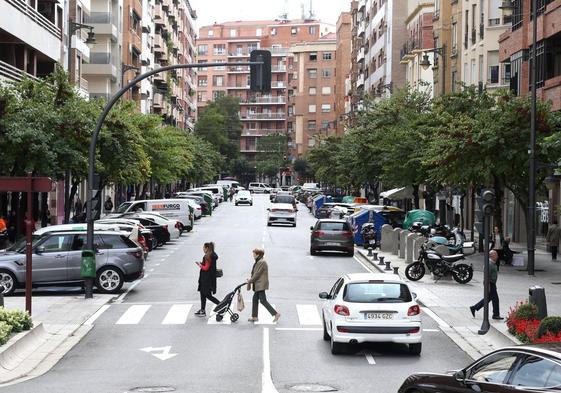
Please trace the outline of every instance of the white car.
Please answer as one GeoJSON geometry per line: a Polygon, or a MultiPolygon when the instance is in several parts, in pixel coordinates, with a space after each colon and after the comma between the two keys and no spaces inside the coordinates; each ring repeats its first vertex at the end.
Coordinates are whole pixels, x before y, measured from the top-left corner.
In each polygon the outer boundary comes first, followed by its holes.
{"type": "Polygon", "coordinates": [[[166,225],[169,233],[170,233],[170,239],[178,239],[180,236],[180,229],[181,222],[173,220],[163,216],[157,213],[149,212],[142,212],[138,213],[126,217],[134,219],[135,216],[140,217],[151,219],[159,225],[166,225]]]}
{"type": "Polygon", "coordinates": [[[253,182],[251,184],[250,182],[248,188],[250,192],[255,193],[269,193],[273,190],[272,189],[269,185],[263,183],[253,182]]]}
{"type": "Polygon", "coordinates": [[[422,328],[420,308],[416,301],[416,295],[410,291],[408,285],[396,275],[392,274],[357,273],[344,275],[337,280],[329,292],[320,292],[319,297],[325,300],[322,307],[323,327],[323,340],[331,342],[331,353],[340,354],[346,344],[354,344],[368,342],[388,342],[408,344],[410,354],[420,355],[422,346],[422,328]]]}
{"type": "Polygon", "coordinates": [[[253,201],[252,196],[250,192],[246,190],[241,190],[243,191],[237,191],[239,192],[234,195],[234,200],[235,206],[237,206],[241,204],[248,204],[252,206],[253,205],[253,201]]]}
{"type": "Polygon", "coordinates": [[[193,208],[194,214],[194,219],[197,220],[201,218],[202,216],[202,209],[200,205],[194,200],[190,199],[186,199],[191,207],[193,208]]]}
{"type": "Polygon", "coordinates": [[[296,227],[296,220],[297,212],[292,204],[284,203],[273,203],[270,208],[267,209],[269,213],[268,214],[267,225],[270,226],[274,223],[292,224],[293,227],[296,227]]]}

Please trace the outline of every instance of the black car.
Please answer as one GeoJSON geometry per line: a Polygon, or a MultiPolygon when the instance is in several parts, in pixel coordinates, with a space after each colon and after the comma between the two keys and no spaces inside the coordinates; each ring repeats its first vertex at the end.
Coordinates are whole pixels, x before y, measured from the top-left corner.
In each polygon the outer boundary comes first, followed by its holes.
{"type": "Polygon", "coordinates": [[[208,203],[206,202],[202,196],[194,195],[186,195],[182,194],[178,196],[175,198],[182,199],[191,199],[193,200],[201,206],[201,209],[202,215],[208,215],[209,213],[208,203]]]}
{"type": "Polygon", "coordinates": [[[166,226],[158,224],[154,221],[148,218],[140,217],[134,213],[124,213],[118,217],[129,218],[139,221],[144,227],[152,232],[154,240],[153,243],[153,248],[165,245],[170,239],[170,234],[166,226]]]}
{"type": "Polygon", "coordinates": [[[479,359],[467,367],[461,370],[444,374],[426,373],[420,373],[409,376],[400,388],[398,393],[424,393],[449,392],[460,393],[487,392],[491,393],[552,392],[561,392],[561,343],[546,343],[548,344],[525,345],[504,348],[493,352],[479,359]]]}

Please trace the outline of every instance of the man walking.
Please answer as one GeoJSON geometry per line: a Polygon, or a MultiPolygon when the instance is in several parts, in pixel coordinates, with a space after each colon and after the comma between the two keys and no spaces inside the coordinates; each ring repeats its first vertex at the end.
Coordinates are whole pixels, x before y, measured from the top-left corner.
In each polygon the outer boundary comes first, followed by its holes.
{"type": "MultiPolygon", "coordinates": [[[[497,320],[503,320],[503,317],[500,316],[499,307],[499,298],[496,284],[498,276],[497,261],[498,263],[498,254],[496,250],[491,250],[489,253],[489,279],[490,283],[489,292],[489,302],[492,302],[492,307],[493,311],[492,315],[492,319],[497,320]]],[[[470,307],[470,311],[473,317],[475,317],[475,313],[484,307],[484,297],[476,304],[470,307]]]]}
{"type": "Polygon", "coordinates": [[[107,196],[104,205],[104,209],[106,213],[110,213],[113,209],[114,206],[112,200],[110,196],[107,196]]]}
{"type": "Polygon", "coordinates": [[[549,245],[552,257],[552,261],[557,261],[557,255],[559,243],[561,236],[561,229],[558,225],[557,219],[553,219],[553,224],[549,226],[548,231],[546,235],[546,240],[549,245]]]}

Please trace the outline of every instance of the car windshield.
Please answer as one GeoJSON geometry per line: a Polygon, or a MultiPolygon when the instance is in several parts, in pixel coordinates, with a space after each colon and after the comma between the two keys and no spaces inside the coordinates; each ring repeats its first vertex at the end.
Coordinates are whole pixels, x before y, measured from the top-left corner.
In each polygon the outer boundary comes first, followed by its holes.
{"type": "Polygon", "coordinates": [[[343,297],[344,301],[358,303],[395,303],[410,302],[412,301],[412,297],[407,285],[398,283],[370,282],[366,282],[364,283],[351,283],[346,286],[343,297]]]}
{"type": "Polygon", "coordinates": [[[343,222],[321,222],[318,228],[318,229],[332,231],[348,231],[349,229],[347,223],[343,222]]]}
{"type": "Polygon", "coordinates": [[[125,213],[132,204],[131,202],[125,202],[118,207],[116,211],[118,213],[125,213]]]}
{"type": "Polygon", "coordinates": [[[238,194],[238,196],[241,196],[246,197],[252,195],[248,192],[250,191],[239,191],[238,194]]]}
{"type": "Polygon", "coordinates": [[[294,201],[294,197],[290,196],[289,196],[280,195],[275,198],[275,203],[285,203],[292,204],[294,201]]]}
{"type": "MultiPolygon", "coordinates": [[[[17,242],[15,243],[6,250],[20,253],[24,253],[25,252],[26,244],[26,238],[24,237],[17,242]]],[[[35,246],[36,244],[42,237],[38,235],[33,235],[32,238],[32,245],[35,246]]]]}

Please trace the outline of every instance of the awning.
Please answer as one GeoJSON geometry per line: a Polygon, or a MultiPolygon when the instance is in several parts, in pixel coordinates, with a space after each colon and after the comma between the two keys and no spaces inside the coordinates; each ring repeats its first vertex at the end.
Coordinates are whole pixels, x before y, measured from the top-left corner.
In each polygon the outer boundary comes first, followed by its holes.
{"type": "Polygon", "coordinates": [[[413,196],[413,189],[410,185],[405,187],[397,188],[386,191],[380,193],[380,197],[392,200],[411,199],[413,196]]]}

